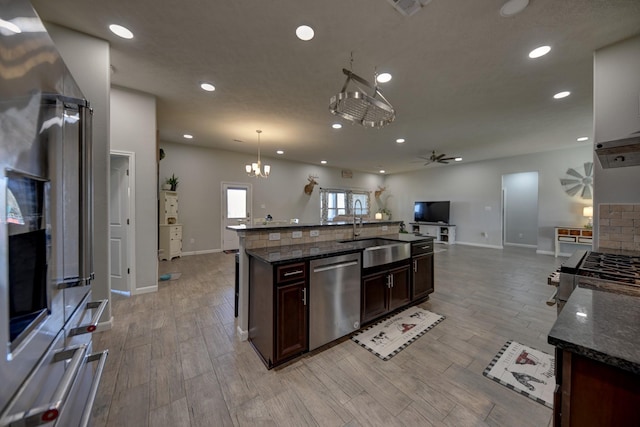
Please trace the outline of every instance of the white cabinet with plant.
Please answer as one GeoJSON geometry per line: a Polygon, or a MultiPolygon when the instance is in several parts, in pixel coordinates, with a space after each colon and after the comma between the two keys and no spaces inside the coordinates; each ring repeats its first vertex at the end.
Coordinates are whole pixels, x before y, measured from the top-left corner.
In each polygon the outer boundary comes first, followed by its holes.
{"type": "Polygon", "coordinates": [[[170,260],[176,257],[180,257],[182,253],[182,225],[178,223],[178,193],[174,191],[161,191],[159,198],[159,256],[160,260],[170,260]]]}

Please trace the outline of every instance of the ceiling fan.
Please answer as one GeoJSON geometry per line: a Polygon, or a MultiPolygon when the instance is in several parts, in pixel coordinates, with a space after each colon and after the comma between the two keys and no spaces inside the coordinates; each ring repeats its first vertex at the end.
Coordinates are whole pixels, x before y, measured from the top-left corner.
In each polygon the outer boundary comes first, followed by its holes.
{"type": "Polygon", "coordinates": [[[435,151],[432,151],[432,153],[429,157],[423,156],[416,156],[419,158],[428,161],[423,165],[428,165],[432,163],[437,163],[448,164],[450,160],[454,160],[457,158],[455,157],[446,157],[446,154],[439,154],[437,155],[435,151]]]}

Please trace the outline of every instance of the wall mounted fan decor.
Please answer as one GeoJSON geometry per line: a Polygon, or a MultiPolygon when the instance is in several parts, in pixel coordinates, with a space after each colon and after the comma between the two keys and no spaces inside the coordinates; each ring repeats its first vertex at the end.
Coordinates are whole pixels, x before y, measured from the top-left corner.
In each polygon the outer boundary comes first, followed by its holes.
{"type": "Polygon", "coordinates": [[[447,157],[447,155],[443,153],[444,154],[438,154],[434,151],[431,152],[433,153],[429,156],[416,156],[421,159],[426,160],[426,164],[425,162],[424,165],[428,165],[432,163],[437,163],[448,164],[450,160],[455,160],[456,158],[455,156],[451,157],[447,157]]]}
{"type": "Polygon", "coordinates": [[[580,193],[580,197],[583,199],[592,199],[592,192],[593,180],[592,176],[593,170],[593,162],[585,162],[582,167],[571,168],[567,169],[565,177],[560,179],[561,184],[567,194],[572,197],[580,193]]]}

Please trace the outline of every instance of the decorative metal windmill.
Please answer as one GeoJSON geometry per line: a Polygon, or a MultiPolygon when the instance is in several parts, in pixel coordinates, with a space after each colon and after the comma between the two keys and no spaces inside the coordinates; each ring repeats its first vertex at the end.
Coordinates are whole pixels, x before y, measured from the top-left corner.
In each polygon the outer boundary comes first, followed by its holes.
{"type": "Polygon", "coordinates": [[[561,184],[568,195],[573,197],[580,193],[580,197],[584,199],[593,199],[592,190],[593,180],[592,176],[593,170],[593,162],[587,162],[583,164],[584,173],[577,171],[581,168],[571,168],[567,169],[565,178],[560,179],[561,184]]]}

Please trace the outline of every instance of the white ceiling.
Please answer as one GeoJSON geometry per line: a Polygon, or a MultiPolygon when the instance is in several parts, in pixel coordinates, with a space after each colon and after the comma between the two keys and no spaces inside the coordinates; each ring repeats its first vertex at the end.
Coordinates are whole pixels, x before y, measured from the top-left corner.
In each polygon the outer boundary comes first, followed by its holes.
{"type": "Polygon", "coordinates": [[[372,172],[382,168],[391,173],[423,168],[417,157],[434,151],[461,156],[467,162],[577,146],[579,136],[592,136],[592,101],[593,51],[640,33],[640,0],[530,0],[528,8],[516,16],[505,18],[498,13],[505,0],[434,0],[410,18],[399,14],[387,0],[182,0],[34,0],[34,6],[43,19],[110,42],[113,84],[157,95],[159,140],[200,145],[247,153],[247,161],[254,159],[257,148],[256,129],[262,129],[262,156],[277,157],[275,149],[286,150],[282,158],[315,164],[327,159],[329,166],[372,172]],[[379,87],[398,113],[395,122],[379,130],[350,124],[328,112],[329,98],[339,92],[345,80],[341,68],[349,68],[350,52],[354,52],[353,72],[372,81],[375,71],[392,73],[394,79],[379,87]],[[118,38],[106,28],[113,22],[128,27],[136,35],[131,41],[118,38]],[[302,23],[315,28],[315,38],[307,43],[295,38],[295,28],[302,23]],[[551,53],[534,61],[526,56],[530,50],[542,44],[552,45],[551,53]],[[201,81],[213,82],[217,91],[208,94],[198,87],[201,81]],[[562,90],[572,91],[571,97],[554,101],[553,94],[562,90]],[[345,124],[339,131],[330,127],[335,121],[345,124]],[[185,141],[183,133],[194,134],[194,140],[185,141]],[[400,137],[407,139],[403,145],[394,143],[400,137]]]}

